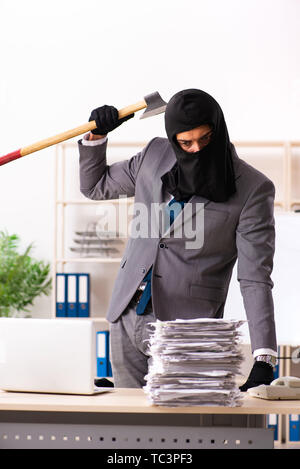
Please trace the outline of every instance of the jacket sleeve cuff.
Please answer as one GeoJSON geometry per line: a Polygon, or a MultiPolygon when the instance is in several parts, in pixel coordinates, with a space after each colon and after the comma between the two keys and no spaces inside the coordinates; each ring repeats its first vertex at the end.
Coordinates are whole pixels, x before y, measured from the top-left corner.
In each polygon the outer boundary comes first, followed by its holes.
{"type": "Polygon", "coordinates": [[[107,141],[107,137],[103,137],[102,139],[92,140],[88,140],[88,135],[90,134],[85,134],[81,141],[81,144],[85,146],[95,146],[103,144],[107,141]]]}
{"type": "Polygon", "coordinates": [[[254,350],[253,354],[253,358],[254,358],[259,355],[271,355],[276,357],[276,359],[278,355],[277,351],[272,350],[274,349],[266,348],[262,348],[254,350]]]}

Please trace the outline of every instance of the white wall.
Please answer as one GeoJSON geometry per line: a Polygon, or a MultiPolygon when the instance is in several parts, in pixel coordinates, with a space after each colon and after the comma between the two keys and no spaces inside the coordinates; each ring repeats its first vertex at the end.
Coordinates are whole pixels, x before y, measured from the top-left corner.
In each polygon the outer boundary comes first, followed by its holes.
{"type": "MultiPolygon", "coordinates": [[[[141,99],[145,94],[158,90],[166,101],[178,90],[189,87],[201,88],[212,94],[222,106],[232,139],[299,139],[298,122],[298,110],[300,102],[300,47],[299,34],[300,2],[296,0],[212,0],[208,1],[196,0],[153,0],[149,2],[134,0],[85,0],[44,0],[0,0],[0,46],[1,54],[0,99],[1,155],[86,122],[92,109],[105,103],[121,107],[141,99]]],[[[20,235],[24,244],[36,242],[35,256],[51,261],[53,236],[53,147],[0,167],[1,228],[20,235]]],[[[156,135],[164,136],[163,115],[145,120],[133,119],[113,133],[110,140],[146,140],[156,135]]],[[[39,299],[33,311],[34,315],[48,315],[49,299],[39,299]]]]}
{"type": "MultiPolygon", "coordinates": [[[[272,274],[272,278],[274,285],[272,292],[273,293],[275,320],[278,345],[288,345],[299,346],[300,342],[300,313],[299,315],[300,304],[299,271],[300,259],[300,244],[299,240],[300,226],[300,214],[296,213],[278,212],[275,216],[276,234],[275,247],[274,266],[272,274]]],[[[247,320],[243,305],[243,301],[240,291],[239,283],[237,281],[237,266],[235,265],[226,303],[224,317],[247,320]]],[[[247,321],[240,329],[242,336],[242,341],[246,343],[250,343],[249,331],[247,321]]]]}

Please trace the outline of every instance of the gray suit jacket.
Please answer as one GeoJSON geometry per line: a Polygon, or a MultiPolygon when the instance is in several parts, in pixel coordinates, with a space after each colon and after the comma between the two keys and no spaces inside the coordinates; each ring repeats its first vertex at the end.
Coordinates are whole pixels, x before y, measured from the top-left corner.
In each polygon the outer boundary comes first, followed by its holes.
{"type": "MultiPolygon", "coordinates": [[[[145,275],[152,266],[152,300],[155,316],[161,320],[203,317],[222,318],[234,263],[238,260],[237,273],[249,326],[252,349],[269,348],[277,350],[272,292],[273,283],[271,279],[275,240],[274,218],[273,214],[275,189],[273,183],[263,174],[239,158],[232,144],[232,149],[237,191],[226,203],[215,203],[199,196],[193,196],[188,204],[193,210],[191,222],[201,210],[204,215],[204,246],[187,248],[187,236],[175,236],[185,217],[178,217],[166,233],[159,223],[154,235],[146,237],[130,237],[126,247],[114,288],[107,316],[110,322],[116,321],[125,309],[145,275]]],[[[167,139],[155,138],[140,152],[130,159],[107,166],[106,160],[106,144],[91,147],[82,145],[79,140],[80,162],[80,189],[85,196],[92,199],[114,199],[122,195],[135,198],[135,203],[142,203],[150,209],[151,204],[164,202],[166,195],[160,177],[173,166],[176,160],[175,155],[167,139]]]]}

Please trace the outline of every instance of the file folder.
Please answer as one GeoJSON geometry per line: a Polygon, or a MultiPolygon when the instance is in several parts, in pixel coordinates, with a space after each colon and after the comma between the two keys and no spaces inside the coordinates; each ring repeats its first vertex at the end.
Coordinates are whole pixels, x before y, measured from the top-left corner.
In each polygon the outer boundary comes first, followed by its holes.
{"type": "Polygon", "coordinates": [[[278,415],[276,414],[269,414],[267,417],[267,426],[268,428],[272,428],[274,431],[274,440],[277,441],[278,439],[278,415]]]}
{"type": "MultiPolygon", "coordinates": [[[[277,361],[277,363],[274,369],[274,379],[276,379],[280,377],[281,367],[282,364],[279,358],[277,361]]],[[[278,357],[281,357],[281,353],[279,345],[277,348],[278,357]]]]}
{"type": "Polygon", "coordinates": [[[90,286],[90,278],[89,274],[85,273],[84,273],[77,274],[78,301],[77,310],[78,317],[89,317],[90,313],[89,308],[90,286]]]}
{"type": "Polygon", "coordinates": [[[107,377],[108,375],[108,357],[109,335],[109,331],[98,331],[97,334],[97,376],[100,377],[107,377]]]}
{"type": "Polygon", "coordinates": [[[97,347],[97,377],[112,377],[112,369],[110,360],[109,343],[109,331],[98,331],[97,334],[96,349],[97,347]]]}
{"type": "Polygon", "coordinates": [[[112,371],[111,362],[109,358],[108,363],[108,372],[107,376],[110,377],[114,376],[112,375],[112,371]]]}
{"type": "Polygon", "coordinates": [[[77,317],[77,293],[78,289],[77,284],[77,275],[75,274],[66,274],[67,278],[67,317],[77,317]]]}
{"type": "Polygon", "coordinates": [[[66,317],[67,313],[67,289],[66,274],[62,273],[57,273],[56,276],[56,317],[66,317]]]}
{"type": "Polygon", "coordinates": [[[289,414],[289,441],[295,441],[299,442],[300,440],[300,416],[298,415],[291,414],[290,416],[289,414]]]}

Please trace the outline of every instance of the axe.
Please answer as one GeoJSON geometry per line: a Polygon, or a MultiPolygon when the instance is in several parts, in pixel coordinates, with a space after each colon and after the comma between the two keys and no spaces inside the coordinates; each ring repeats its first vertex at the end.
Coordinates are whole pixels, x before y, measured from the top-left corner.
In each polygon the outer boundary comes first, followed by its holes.
{"type": "MultiPolygon", "coordinates": [[[[87,123],[52,137],[37,142],[0,157],[0,165],[3,165],[24,156],[69,139],[95,129],[97,127],[95,121],[91,121],[87,123]]],[[[158,92],[154,92],[144,97],[144,99],[136,103],[123,108],[118,111],[120,119],[145,108],[146,109],[140,118],[142,119],[159,114],[165,111],[167,103],[163,100],[158,92]]]]}

